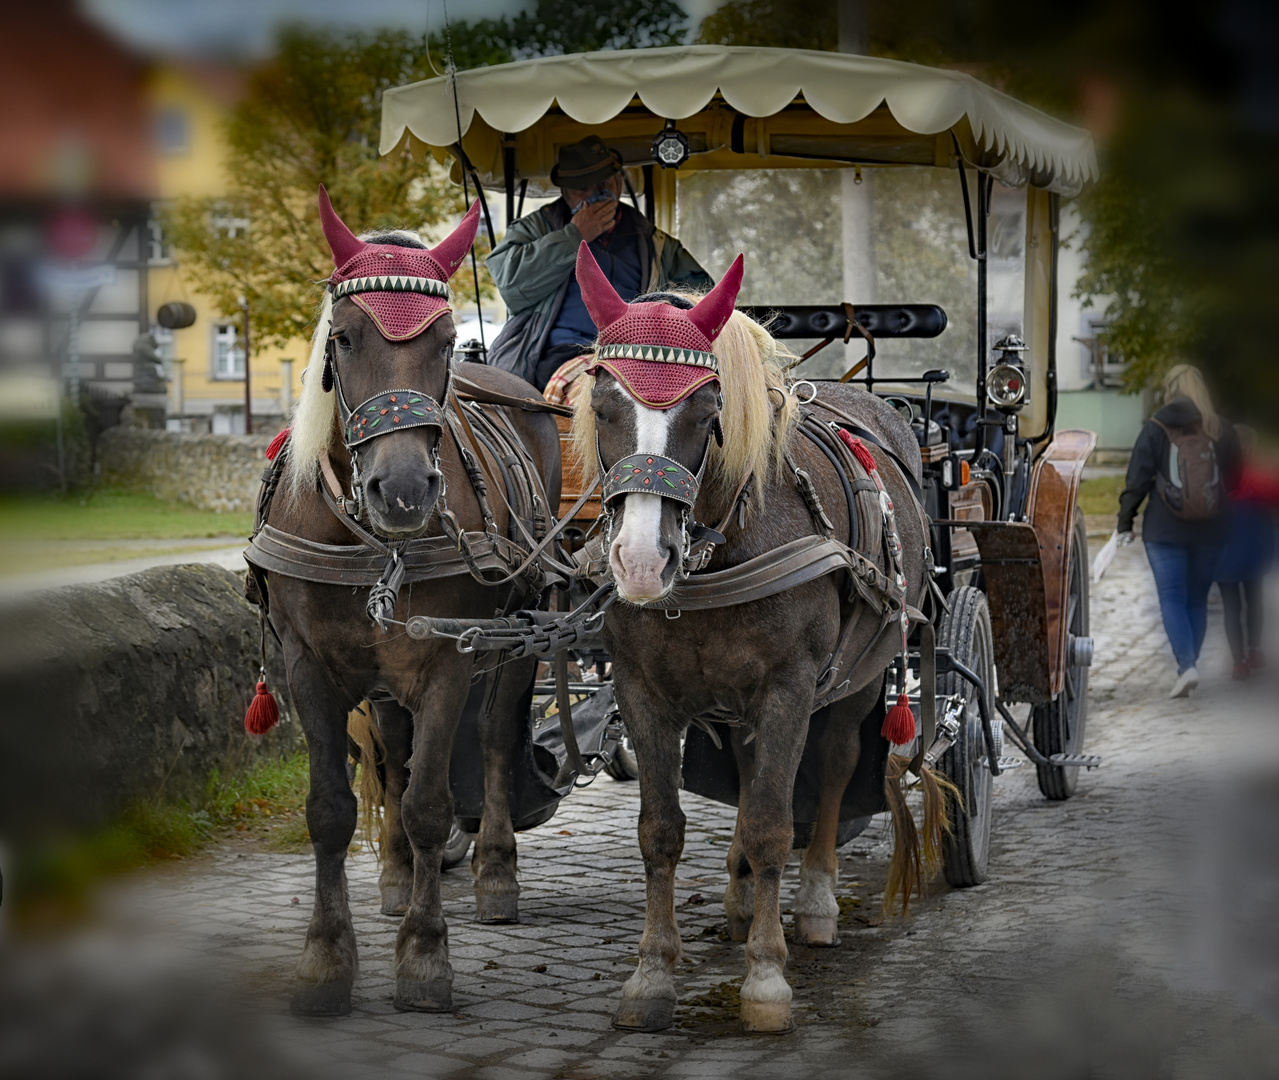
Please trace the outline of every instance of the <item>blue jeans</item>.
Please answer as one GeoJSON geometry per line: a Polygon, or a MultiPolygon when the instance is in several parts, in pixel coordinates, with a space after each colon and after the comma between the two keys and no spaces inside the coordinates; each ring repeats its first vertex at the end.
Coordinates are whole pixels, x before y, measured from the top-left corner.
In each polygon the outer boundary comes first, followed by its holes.
{"type": "Polygon", "coordinates": [[[1185,545],[1147,542],[1144,547],[1154,575],[1164,626],[1181,673],[1196,664],[1206,632],[1208,595],[1222,551],[1218,545],[1185,545]]]}

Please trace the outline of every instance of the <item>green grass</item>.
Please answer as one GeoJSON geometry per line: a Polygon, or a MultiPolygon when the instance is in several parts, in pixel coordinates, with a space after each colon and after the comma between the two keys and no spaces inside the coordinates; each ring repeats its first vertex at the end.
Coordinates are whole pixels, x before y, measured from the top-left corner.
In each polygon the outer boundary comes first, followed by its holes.
{"type": "Polygon", "coordinates": [[[111,489],[99,489],[91,492],[57,496],[7,496],[0,499],[0,540],[64,540],[109,541],[148,539],[183,539],[247,534],[252,530],[252,513],[219,513],[199,509],[183,503],[165,501],[152,495],[111,489]]]}
{"type": "Polygon", "coordinates": [[[1119,497],[1124,487],[1125,478],[1121,476],[1105,476],[1083,480],[1080,486],[1078,504],[1085,515],[1117,515],[1119,507],[1119,497]]]}
{"type": "Polygon", "coordinates": [[[305,749],[285,759],[262,762],[247,771],[224,780],[215,773],[210,778],[202,805],[149,802],[135,804],[111,824],[85,835],[50,840],[16,853],[12,893],[16,917],[26,925],[55,924],[83,913],[93,885],[103,877],[194,854],[213,840],[248,833],[275,850],[304,851],[309,841],[303,814],[308,785],[308,759],[305,749]]]}

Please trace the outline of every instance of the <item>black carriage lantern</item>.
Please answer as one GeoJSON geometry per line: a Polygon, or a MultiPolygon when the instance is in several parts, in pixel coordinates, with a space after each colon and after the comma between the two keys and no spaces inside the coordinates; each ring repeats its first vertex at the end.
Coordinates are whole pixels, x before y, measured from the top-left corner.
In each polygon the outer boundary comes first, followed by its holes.
{"type": "Polygon", "coordinates": [[[690,156],[689,141],[685,134],[677,130],[673,120],[667,120],[665,128],[654,137],[652,144],[653,159],[663,168],[679,168],[690,156]]]}
{"type": "Polygon", "coordinates": [[[1030,403],[1029,384],[1021,354],[1027,350],[1026,342],[1015,334],[1009,334],[996,343],[995,348],[998,353],[997,362],[987,376],[987,397],[992,406],[1003,413],[1015,413],[1030,403]]]}

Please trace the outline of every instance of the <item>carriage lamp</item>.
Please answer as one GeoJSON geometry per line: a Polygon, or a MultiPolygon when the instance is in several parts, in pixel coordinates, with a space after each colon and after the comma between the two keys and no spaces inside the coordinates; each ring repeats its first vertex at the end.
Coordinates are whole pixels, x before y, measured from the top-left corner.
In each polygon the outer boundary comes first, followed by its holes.
{"type": "Polygon", "coordinates": [[[994,345],[999,354],[996,364],[987,375],[987,398],[996,409],[1006,412],[1017,411],[1029,403],[1029,381],[1025,372],[1021,355],[1028,347],[1018,335],[1009,334],[994,345]]]}
{"type": "Polygon", "coordinates": [[[655,136],[652,143],[652,151],[655,161],[663,168],[679,168],[690,156],[689,141],[686,135],[676,129],[674,120],[668,120],[664,129],[655,136]]]}

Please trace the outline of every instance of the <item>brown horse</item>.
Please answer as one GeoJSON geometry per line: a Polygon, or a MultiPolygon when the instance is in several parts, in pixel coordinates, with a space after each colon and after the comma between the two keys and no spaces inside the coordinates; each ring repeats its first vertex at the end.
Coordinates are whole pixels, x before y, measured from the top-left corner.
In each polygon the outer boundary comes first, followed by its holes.
{"type": "MultiPolygon", "coordinates": [[[[362,699],[373,699],[386,756],[386,806],[380,886],[384,914],[404,912],[395,952],[396,1008],[446,1012],[451,1006],[452,976],[440,895],[441,852],[454,817],[448,770],[456,731],[474,674],[474,662],[448,642],[416,642],[398,627],[412,614],[488,618],[507,603],[513,587],[484,584],[462,566],[429,581],[410,575],[383,608],[385,631],[366,614],[370,590],[292,573],[262,552],[261,542],[275,538],[275,549],[365,555],[444,535],[446,526],[498,549],[519,530],[498,491],[505,475],[476,447],[472,453],[456,435],[456,399],[448,391],[461,378],[506,398],[538,398],[535,389],[509,373],[453,361],[454,332],[445,283],[469,250],[477,222],[475,208],[454,234],[431,250],[414,233],[396,232],[354,238],[321,197],[322,218],[338,269],[329,283],[277,494],[247,559],[269,573],[269,620],[283,647],[291,695],[306,735],[310,758],[307,822],[316,858],[315,904],[296,978],[293,1009],[318,1016],[348,1012],[357,957],[343,863],[356,826],[356,803],[346,771],[348,714],[362,699]],[[354,547],[360,528],[375,539],[354,547]],[[477,459],[487,483],[474,481],[477,459]],[[369,275],[365,263],[389,276],[369,275]]],[[[480,721],[486,799],[472,865],[480,921],[514,921],[517,917],[516,852],[508,799],[513,753],[526,727],[535,665],[527,662],[500,667],[480,721]]],[[[546,506],[558,504],[560,472],[557,428],[546,414],[506,407],[504,422],[524,442],[546,506]]],[[[455,552],[450,538],[431,549],[442,556],[455,552]]]]}
{"type": "MultiPolygon", "coordinates": [[[[680,607],[681,586],[688,586],[691,521],[725,524],[706,571],[728,570],[814,532],[822,508],[835,539],[848,545],[852,528],[844,488],[826,453],[797,430],[804,408],[829,421],[823,402],[834,405],[879,441],[868,447],[896,512],[906,601],[917,607],[925,585],[925,531],[905,474],[920,476],[920,452],[906,422],[879,399],[854,387],[823,384],[819,400],[802,406],[789,388],[770,335],[739,312],[730,316],[733,272],[698,304],[665,293],[622,304],[583,247],[577,275],[596,326],[652,327],[663,301],[684,309],[699,328],[723,329],[713,347],[719,379],[694,378],[695,389],[676,403],[644,404],[631,381],[598,358],[632,355],[601,332],[595,373],[575,386],[574,446],[589,474],[601,469],[607,508],[603,551],[620,599],[607,610],[602,633],[612,658],[617,702],[635,746],[641,789],[639,838],[647,879],[647,914],[636,973],[625,984],[613,1024],[621,1028],[655,1031],[670,1025],[677,994],[672,972],[682,950],[675,918],[674,880],[683,845],[685,818],[680,808],[681,737],[693,717],[726,718],[740,777],[738,825],[729,855],[725,905],[733,937],[746,941],[747,974],[741,989],[741,1019],[747,1031],[786,1031],[792,1026],[778,888],[793,843],[792,793],[818,688],[845,631],[845,655],[859,656],[822,736],[821,798],[816,828],[802,862],[795,905],[797,942],[835,945],[836,834],[841,798],[857,765],[861,724],[881,723],[885,670],[904,645],[898,621],[884,634],[880,618],[850,590],[844,573],[830,573],[772,595],[727,607],[680,607]],[[693,504],[639,487],[646,461],[667,488],[670,477],[704,477],[693,504]]],[[[863,478],[857,486],[858,548],[891,577],[881,497],[863,478]]],[[[693,364],[712,355],[694,347],[693,364]]]]}

